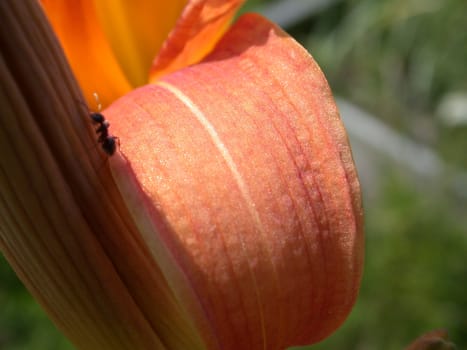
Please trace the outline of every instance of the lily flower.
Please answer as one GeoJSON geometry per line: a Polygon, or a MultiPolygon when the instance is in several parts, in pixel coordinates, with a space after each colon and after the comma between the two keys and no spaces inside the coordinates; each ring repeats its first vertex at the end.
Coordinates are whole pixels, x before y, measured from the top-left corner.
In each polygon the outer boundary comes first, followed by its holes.
{"type": "Polygon", "coordinates": [[[356,300],[362,274],[364,241],[360,189],[347,137],[326,79],[308,52],[273,23],[256,14],[245,14],[230,26],[231,20],[242,1],[196,0],[185,2],[139,1],[23,1],[0,1],[1,102],[0,147],[0,247],[8,262],[59,328],[78,349],[278,349],[321,341],[343,323],[356,300]],[[106,109],[99,111],[109,124],[94,125],[83,100],[91,105],[96,92],[106,109]],[[102,141],[117,136],[115,153],[104,150],[102,141]]]}

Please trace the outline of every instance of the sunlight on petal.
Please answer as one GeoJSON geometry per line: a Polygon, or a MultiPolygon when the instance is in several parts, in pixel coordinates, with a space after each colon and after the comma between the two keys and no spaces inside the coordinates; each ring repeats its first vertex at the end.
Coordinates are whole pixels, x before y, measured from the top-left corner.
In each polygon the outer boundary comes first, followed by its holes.
{"type": "Polygon", "coordinates": [[[160,76],[170,73],[199,61],[210,51],[221,37],[229,25],[231,20],[239,8],[244,2],[244,0],[192,0],[187,5],[173,30],[153,63],[150,74],[150,81],[154,82],[158,80],[160,76]]]}
{"type": "Polygon", "coordinates": [[[320,69],[305,50],[276,26],[256,15],[245,15],[236,23],[202,64],[192,66],[163,77],[159,83],[142,87],[117,101],[105,111],[121,141],[121,151],[128,159],[127,166],[113,167],[114,177],[122,193],[134,193],[125,199],[144,239],[184,308],[189,310],[206,342],[215,344],[222,349],[283,349],[288,346],[317,342],[333,332],[346,318],[356,300],[363,268],[363,231],[360,189],[346,135],[329,87],[320,69]],[[129,190],[129,173],[138,185],[129,190]],[[140,211],[141,202],[147,203],[147,209],[140,211]]]}

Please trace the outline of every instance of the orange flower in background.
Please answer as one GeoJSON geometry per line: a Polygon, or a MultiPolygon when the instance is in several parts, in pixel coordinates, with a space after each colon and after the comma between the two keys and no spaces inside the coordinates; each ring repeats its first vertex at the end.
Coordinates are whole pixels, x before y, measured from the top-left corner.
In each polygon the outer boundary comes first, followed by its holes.
{"type": "Polygon", "coordinates": [[[106,108],[102,112],[111,125],[110,132],[119,138],[119,151],[109,158],[98,149],[92,124],[79,102],[79,93],[35,1],[13,2],[0,4],[1,21],[10,31],[0,37],[5,59],[2,102],[6,106],[3,148],[15,150],[15,155],[2,158],[2,200],[0,210],[0,248],[25,284],[75,346],[84,349],[275,349],[317,342],[332,333],[346,318],[356,299],[363,268],[363,240],[360,190],[347,138],[326,80],[309,54],[282,30],[259,15],[246,14],[229,28],[228,24],[243,1],[197,1],[179,2],[145,1],[41,1],[88,102],[96,91],[106,108]],[[18,60],[18,53],[30,52],[29,61],[18,60]]]}

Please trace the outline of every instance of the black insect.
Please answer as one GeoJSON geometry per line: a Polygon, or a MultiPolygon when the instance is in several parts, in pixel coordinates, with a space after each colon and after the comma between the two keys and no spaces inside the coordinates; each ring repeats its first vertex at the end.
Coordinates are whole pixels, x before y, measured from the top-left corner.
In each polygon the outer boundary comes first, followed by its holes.
{"type": "MultiPolygon", "coordinates": [[[[109,132],[110,122],[106,121],[104,116],[99,112],[90,113],[90,117],[93,123],[98,125],[95,131],[99,135],[97,140],[101,145],[103,150],[110,156],[114,154],[117,148],[118,141],[118,137],[110,135],[109,132]]],[[[101,110],[101,105],[102,104],[98,103],[98,110],[101,110]]],[[[94,93],[97,103],[98,101],[98,97],[96,93],[94,93]]]]}

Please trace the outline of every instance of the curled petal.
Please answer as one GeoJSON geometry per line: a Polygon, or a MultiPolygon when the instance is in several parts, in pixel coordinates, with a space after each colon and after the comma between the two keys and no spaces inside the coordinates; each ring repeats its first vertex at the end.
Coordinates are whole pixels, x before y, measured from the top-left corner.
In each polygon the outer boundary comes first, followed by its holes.
{"type": "Polygon", "coordinates": [[[114,176],[139,229],[153,256],[176,296],[212,349],[282,349],[288,346],[315,342],[327,336],[344,321],[356,299],[362,274],[363,258],[362,212],[359,185],[346,135],[328,85],[320,69],[305,50],[276,26],[256,15],[245,15],[232,27],[212,53],[202,62],[164,77],[159,83],[136,90],[115,103],[105,112],[121,142],[121,152],[129,159],[127,164],[116,158],[111,160],[114,176]]]}
{"type": "Polygon", "coordinates": [[[244,2],[244,0],[193,0],[189,1],[177,23],[152,65],[150,73],[150,82],[156,81],[159,77],[195,63],[202,59],[214,46],[221,37],[238,9],[244,2]]]}

